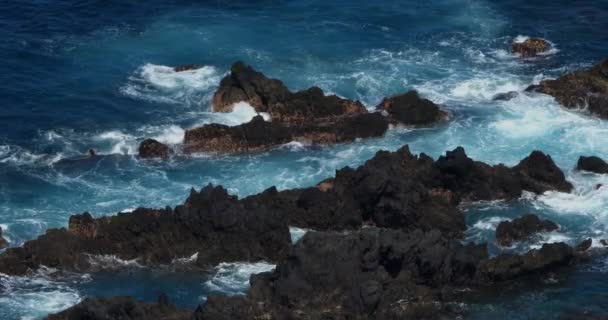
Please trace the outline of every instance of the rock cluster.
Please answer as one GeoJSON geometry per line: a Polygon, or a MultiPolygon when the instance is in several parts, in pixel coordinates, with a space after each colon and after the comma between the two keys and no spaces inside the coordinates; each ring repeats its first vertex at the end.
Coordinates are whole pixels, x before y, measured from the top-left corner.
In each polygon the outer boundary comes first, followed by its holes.
{"type": "Polygon", "coordinates": [[[503,246],[509,246],[516,242],[528,239],[536,234],[540,232],[546,232],[556,230],[560,227],[552,221],[539,219],[541,218],[533,214],[527,214],[512,221],[504,221],[499,224],[496,230],[496,238],[498,243],[503,246]]]}
{"type": "Polygon", "coordinates": [[[525,90],[544,93],[552,96],[561,104],[565,107],[571,109],[579,109],[589,113],[600,118],[608,119],[608,58],[588,69],[572,72],[564,75],[554,80],[545,80],[540,82],[540,84],[531,86],[525,90]]]}

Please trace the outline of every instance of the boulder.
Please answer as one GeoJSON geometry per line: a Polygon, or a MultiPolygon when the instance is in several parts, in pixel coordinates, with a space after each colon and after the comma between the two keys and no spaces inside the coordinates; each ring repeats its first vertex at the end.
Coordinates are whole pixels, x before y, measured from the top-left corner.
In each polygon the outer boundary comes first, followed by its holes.
{"type": "Polygon", "coordinates": [[[551,221],[547,220],[542,220],[533,214],[527,214],[512,221],[504,221],[499,224],[496,230],[496,238],[498,243],[503,246],[510,246],[515,242],[525,240],[530,238],[536,234],[542,232],[547,232],[559,229],[558,225],[551,221]]]}
{"type": "Polygon", "coordinates": [[[141,158],[168,158],[170,154],[170,148],[166,145],[156,140],[152,139],[147,139],[142,141],[138,149],[138,153],[141,158]]]}
{"type": "Polygon", "coordinates": [[[605,161],[598,157],[594,156],[580,156],[576,168],[578,170],[592,172],[600,174],[608,174],[608,165],[605,161]]]}
{"type": "Polygon", "coordinates": [[[522,183],[522,187],[526,190],[539,194],[546,192],[544,191],[554,190],[562,192],[570,192],[573,187],[571,183],[566,180],[564,174],[554,162],[550,156],[538,151],[533,151],[529,156],[524,159],[516,166],[513,169],[520,175],[522,183]]]}
{"type": "Polygon", "coordinates": [[[544,39],[540,38],[528,38],[520,42],[515,40],[512,44],[512,51],[518,54],[522,57],[526,58],[530,57],[534,57],[540,54],[548,52],[552,48],[551,43],[544,39]]]}
{"type": "Polygon", "coordinates": [[[128,297],[111,297],[87,298],[76,305],[58,313],[49,315],[44,319],[49,320],[106,320],[110,319],[117,320],[147,320],[151,319],[174,320],[192,320],[192,311],[179,308],[169,302],[166,296],[161,295],[155,303],[147,303],[128,297]]]}
{"type": "Polygon", "coordinates": [[[541,81],[539,85],[532,85],[525,90],[543,93],[553,96],[560,104],[569,109],[581,110],[599,118],[608,119],[608,58],[588,69],[568,73],[554,80],[547,80],[541,81]]]}
{"type": "Polygon", "coordinates": [[[387,112],[393,122],[409,125],[413,125],[417,126],[434,124],[435,123],[446,120],[448,117],[448,113],[440,109],[438,105],[427,99],[421,98],[416,91],[413,90],[406,93],[386,98],[375,108],[378,110],[382,110],[387,112]]]}

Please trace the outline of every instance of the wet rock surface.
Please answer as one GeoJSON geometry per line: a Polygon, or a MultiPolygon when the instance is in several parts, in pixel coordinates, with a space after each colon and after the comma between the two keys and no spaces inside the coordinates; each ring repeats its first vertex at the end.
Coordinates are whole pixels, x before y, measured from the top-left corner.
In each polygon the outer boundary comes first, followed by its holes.
{"type": "Polygon", "coordinates": [[[138,149],[138,153],[141,158],[168,158],[170,154],[170,148],[166,145],[156,140],[152,139],[145,139],[140,145],[138,149]]]}
{"type": "Polygon", "coordinates": [[[4,249],[4,248],[8,247],[9,244],[7,240],[2,236],[3,232],[2,227],[0,227],[0,249],[4,249]]]}
{"type": "Polygon", "coordinates": [[[139,301],[129,297],[89,298],[66,310],[46,317],[45,320],[106,320],[110,319],[115,320],[148,320],[152,319],[165,320],[188,320],[192,319],[192,311],[178,308],[169,302],[166,296],[160,296],[157,302],[153,303],[147,303],[139,301]]]}
{"type": "Polygon", "coordinates": [[[526,240],[541,232],[547,232],[559,229],[558,225],[551,221],[541,219],[537,216],[533,214],[527,214],[511,221],[504,221],[499,224],[496,230],[496,238],[498,243],[503,246],[510,246],[515,242],[526,240]]]}
{"type": "Polygon", "coordinates": [[[540,38],[529,38],[520,42],[516,41],[512,43],[512,52],[516,53],[525,58],[534,57],[540,54],[548,52],[552,48],[551,43],[544,39],[540,38]]]}
{"type": "Polygon", "coordinates": [[[199,192],[193,191],[184,205],[160,210],[141,208],[129,213],[120,213],[116,216],[94,219],[87,213],[70,217],[70,229],[51,229],[37,239],[27,242],[21,247],[7,249],[0,257],[0,272],[7,274],[23,274],[43,266],[71,271],[88,271],[95,268],[90,255],[113,255],[124,260],[137,259],[141,265],[156,265],[171,264],[173,260],[198,254],[196,265],[203,267],[211,267],[221,262],[266,260],[275,261],[286,254],[290,245],[289,231],[282,212],[244,201],[240,203],[237,198],[229,195],[225,189],[209,185],[199,192]]]}
{"type": "Polygon", "coordinates": [[[591,172],[601,174],[608,174],[608,164],[602,159],[598,157],[594,156],[581,156],[577,163],[576,169],[579,170],[591,172]]]}
{"type": "Polygon", "coordinates": [[[420,97],[416,91],[409,91],[409,92],[384,99],[376,108],[378,110],[382,110],[387,112],[392,122],[415,126],[428,125],[447,120],[448,116],[448,113],[440,109],[440,107],[431,101],[420,97]]]}
{"type": "Polygon", "coordinates": [[[246,297],[224,297],[212,296],[199,312],[202,319],[252,319],[264,317],[268,319],[452,319],[461,313],[454,290],[466,287],[483,286],[568,265],[574,258],[573,249],[563,243],[546,245],[521,256],[507,255],[489,258],[484,245],[465,245],[445,237],[437,230],[426,232],[418,230],[407,233],[403,231],[373,228],[365,228],[356,232],[345,234],[310,232],[295,245],[290,255],[279,263],[275,271],[251,277],[252,287],[246,297]]]}
{"type": "Polygon", "coordinates": [[[574,109],[583,111],[603,119],[608,119],[608,58],[588,69],[568,73],[554,80],[547,80],[541,81],[539,85],[530,86],[527,91],[539,92],[553,96],[560,104],[569,109],[574,109]]]}

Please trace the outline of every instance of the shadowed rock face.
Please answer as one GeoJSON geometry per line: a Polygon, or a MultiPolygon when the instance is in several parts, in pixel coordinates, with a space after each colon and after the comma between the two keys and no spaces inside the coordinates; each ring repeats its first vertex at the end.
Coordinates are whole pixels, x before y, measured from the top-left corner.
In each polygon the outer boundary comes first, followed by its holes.
{"type": "Polygon", "coordinates": [[[484,245],[463,245],[459,242],[443,237],[439,231],[424,232],[417,230],[408,233],[398,230],[365,228],[349,234],[322,233],[311,232],[295,245],[290,255],[279,263],[275,271],[251,277],[252,287],[246,297],[209,297],[208,301],[197,313],[200,319],[382,319],[452,319],[461,311],[454,302],[453,289],[475,286],[482,286],[567,265],[574,259],[573,249],[563,243],[546,245],[521,256],[504,255],[489,259],[484,245]]]}
{"type": "Polygon", "coordinates": [[[0,228],[0,249],[2,249],[8,246],[8,244],[9,244],[7,240],[2,237],[2,235],[3,231],[1,227],[0,228]]]}
{"type": "Polygon", "coordinates": [[[496,230],[496,238],[499,244],[505,246],[510,246],[515,242],[525,240],[540,232],[546,232],[558,229],[558,225],[551,221],[547,220],[542,220],[535,215],[531,214],[527,214],[512,221],[504,221],[499,224],[496,230]]]}
{"type": "Polygon", "coordinates": [[[577,163],[576,169],[579,170],[597,173],[602,174],[608,174],[608,163],[598,157],[594,156],[585,157],[587,156],[581,156],[577,163]]]}
{"type": "Polygon", "coordinates": [[[539,85],[533,85],[526,89],[528,91],[534,91],[544,93],[552,96],[561,104],[565,107],[571,109],[584,109],[584,111],[603,119],[608,119],[608,59],[605,59],[589,69],[574,72],[566,74],[554,80],[547,80],[541,81],[539,85]]]}
{"type": "Polygon", "coordinates": [[[148,320],[152,319],[165,320],[188,320],[192,319],[192,311],[178,308],[169,302],[166,296],[161,296],[156,303],[145,303],[129,297],[89,298],[62,312],[48,316],[45,320],[106,320],[110,319],[115,320],[148,320]]]}
{"type": "Polygon", "coordinates": [[[522,57],[533,57],[538,55],[542,53],[548,52],[551,48],[551,44],[547,40],[540,38],[529,38],[522,42],[512,42],[512,52],[517,53],[522,57]]]}
{"type": "Polygon", "coordinates": [[[93,219],[88,213],[70,217],[70,229],[51,229],[37,239],[25,243],[23,247],[7,249],[0,257],[0,272],[8,274],[24,274],[43,265],[48,267],[74,271],[86,271],[96,268],[91,262],[90,255],[114,255],[123,260],[139,259],[139,263],[152,265],[169,264],[176,258],[189,257],[198,252],[196,264],[202,267],[210,267],[221,262],[240,261],[257,261],[262,260],[275,261],[286,253],[290,244],[290,235],[282,213],[276,210],[247,202],[239,202],[236,197],[228,195],[224,188],[208,186],[199,192],[193,191],[184,205],[178,206],[174,209],[157,210],[140,208],[130,213],[120,213],[116,216],[93,219]]]}
{"type": "Polygon", "coordinates": [[[442,121],[447,120],[448,116],[447,112],[440,109],[438,105],[427,99],[421,98],[416,91],[409,91],[409,92],[384,99],[376,108],[378,110],[383,110],[387,112],[390,117],[392,122],[419,126],[433,124],[442,121]]]}
{"type": "Polygon", "coordinates": [[[169,158],[170,150],[168,146],[156,140],[152,139],[146,139],[139,145],[138,153],[141,158],[169,158]]]}

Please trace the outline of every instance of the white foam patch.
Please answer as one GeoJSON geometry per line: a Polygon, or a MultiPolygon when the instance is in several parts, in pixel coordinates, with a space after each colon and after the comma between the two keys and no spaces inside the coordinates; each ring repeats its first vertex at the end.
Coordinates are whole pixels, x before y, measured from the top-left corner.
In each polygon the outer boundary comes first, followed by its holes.
{"type": "Polygon", "coordinates": [[[183,142],[185,134],[185,130],[177,125],[171,125],[170,127],[164,128],[160,134],[152,138],[162,143],[169,144],[178,144],[183,142]]]}
{"type": "Polygon", "coordinates": [[[542,245],[545,244],[558,243],[562,242],[573,245],[572,244],[573,239],[569,236],[568,235],[557,232],[552,232],[548,233],[544,233],[540,234],[541,239],[539,243],[531,245],[530,245],[529,249],[538,249],[542,248],[542,245]]]}
{"type": "Polygon", "coordinates": [[[137,69],[133,75],[129,77],[129,82],[119,89],[124,95],[139,99],[142,99],[156,102],[188,105],[195,104],[200,104],[206,91],[218,85],[222,75],[217,72],[216,68],[209,66],[204,66],[198,69],[176,72],[173,67],[148,63],[137,69]]]}
{"type": "Polygon", "coordinates": [[[309,230],[296,227],[290,227],[289,229],[291,238],[291,242],[294,244],[300,240],[309,230]]]}
{"type": "Polygon", "coordinates": [[[515,43],[523,43],[531,38],[528,36],[523,35],[519,35],[515,37],[513,41],[515,43]]]}
{"type": "Polygon", "coordinates": [[[500,223],[504,221],[511,221],[511,219],[502,217],[489,217],[476,222],[473,226],[474,228],[482,230],[495,230],[500,223]]]}
{"type": "Polygon", "coordinates": [[[246,102],[238,102],[233,105],[233,111],[226,113],[220,113],[220,112],[211,114],[213,118],[212,122],[220,123],[226,125],[233,126],[249,122],[253,118],[258,115],[261,115],[265,121],[271,121],[270,115],[266,113],[260,113],[256,112],[255,108],[246,102]]]}
{"type": "Polygon", "coordinates": [[[204,287],[211,292],[218,292],[227,295],[243,295],[249,287],[249,280],[251,275],[270,271],[274,270],[275,265],[265,262],[258,262],[256,263],[222,263],[215,267],[213,276],[209,280],[204,283],[204,287]]]}
{"type": "Polygon", "coordinates": [[[98,153],[103,154],[119,154],[132,155],[137,154],[137,150],[138,146],[137,141],[137,137],[130,134],[124,133],[118,130],[113,130],[106,132],[102,133],[94,137],[93,139],[99,142],[104,143],[109,146],[103,146],[99,148],[98,153]]]}
{"type": "Polygon", "coordinates": [[[199,253],[197,252],[190,256],[181,258],[177,258],[172,261],[172,264],[176,264],[181,265],[186,264],[190,264],[196,261],[198,258],[199,253]]]}
{"type": "Polygon", "coordinates": [[[90,263],[92,268],[96,270],[114,270],[126,268],[143,268],[138,259],[126,260],[121,259],[115,255],[87,255],[89,263],[90,263]]]}

